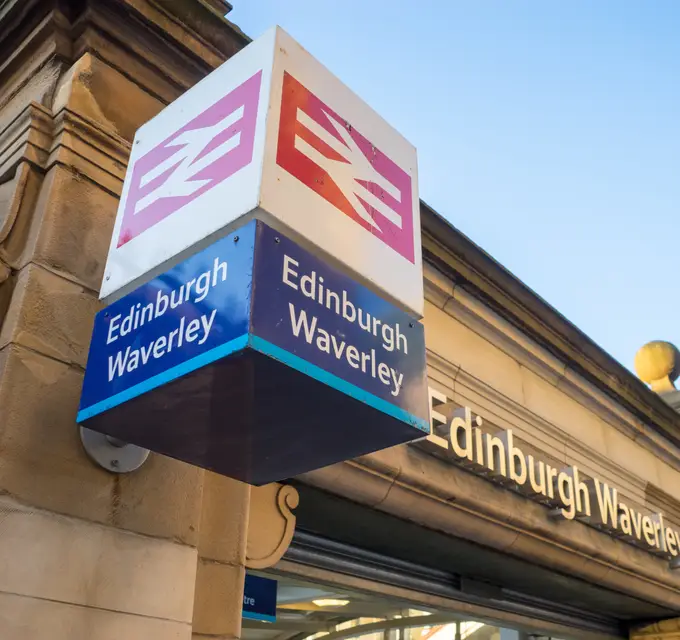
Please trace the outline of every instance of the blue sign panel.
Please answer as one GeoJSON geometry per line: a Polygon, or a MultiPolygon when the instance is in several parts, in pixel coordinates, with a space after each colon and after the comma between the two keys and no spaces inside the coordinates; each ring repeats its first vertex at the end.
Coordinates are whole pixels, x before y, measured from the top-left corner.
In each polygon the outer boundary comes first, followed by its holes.
{"type": "Polygon", "coordinates": [[[256,225],[254,221],[114,303],[96,317],[78,417],[79,422],[237,351],[247,345],[251,299],[251,287],[256,225]]]}
{"type": "Polygon", "coordinates": [[[254,485],[282,480],[347,459],[420,438],[429,431],[424,335],[423,326],[398,308],[260,221],[252,221],[106,308],[96,316],[77,421],[90,429],[254,485]]]}
{"type": "Polygon", "coordinates": [[[426,393],[424,328],[410,316],[344,274],[268,227],[262,227],[258,239],[255,264],[257,291],[254,301],[251,330],[253,347],[322,382],[381,411],[429,433],[428,415],[422,401],[426,393]]]}
{"type": "Polygon", "coordinates": [[[246,574],[245,581],[242,614],[243,618],[268,622],[276,622],[277,595],[277,581],[249,574],[246,574]]]}

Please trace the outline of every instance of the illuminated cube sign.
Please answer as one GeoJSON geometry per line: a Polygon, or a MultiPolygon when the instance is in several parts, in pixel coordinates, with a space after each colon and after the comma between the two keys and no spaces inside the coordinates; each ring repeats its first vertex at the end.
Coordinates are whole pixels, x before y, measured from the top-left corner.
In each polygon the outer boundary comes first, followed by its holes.
{"type": "Polygon", "coordinates": [[[312,253],[331,261],[372,290],[420,318],[423,311],[423,295],[416,151],[413,146],[282,30],[275,28],[256,40],[165,109],[136,133],[110,247],[101,296],[110,303],[251,219],[257,217],[307,247],[312,253]]]}
{"type": "Polygon", "coordinates": [[[91,429],[255,485],[281,480],[321,467],[419,438],[429,433],[424,331],[418,320],[265,223],[253,220],[111,304],[96,317],[77,421],[91,429]]]}

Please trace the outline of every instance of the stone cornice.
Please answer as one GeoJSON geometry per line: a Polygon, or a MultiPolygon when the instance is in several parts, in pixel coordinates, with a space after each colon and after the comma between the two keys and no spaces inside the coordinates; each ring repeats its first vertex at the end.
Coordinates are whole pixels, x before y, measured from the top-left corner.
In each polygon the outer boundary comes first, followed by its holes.
{"type": "MultiPolygon", "coordinates": [[[[561,361],[480,300],[475,298],[428,264],[425,270],[425,291],[427,300],[495,345],[522,365],[540,376],[596,415],[605,422],[636,442],[673,467],[680,467],[680,451],[652,428],[640,420],[634,413],[619,405],[598,387],[570,369],[561,361]]],[[[500,408],[555,440],[562,443],[591,462],[593,468],[604,470],[611,478],[620,478],[623,483],[636,488],[636,496],[643,500],[645,495],[654,504],[648,485],[638,477],[613,464],[604,456],[586,447],[578,440],[548,422],[440,356],[428,351],[428,362],[430,366],[488,400],[490,407],[500,408]]],[[[676,502],[669,514],[680,522],[680,505],[676,502]]]]}
{"type": "Polygon", "coordinates": [[[0,7],[0,108],[30,81],[41,67],[54,59],[70,66],[86,52],[99,57],[152,95],[167,103],[195,84],[213,69],[246,45],[250,39],[220,13],[214,2],[198,0],[6,0],[0,7]]]}
{"type": "Polygon", "coordinates": [[[423,257],[460,287],[482,301],[548,352],[566,364],[567,368],[581,376],[608,397],[676,446],[680,445],[680,415],[546,302],[428,206],[421,202],[421,217],[423,229],[423,257]]]}
{"type": "Polygon", "coordinates": [[[545,507],[410,447],[397,447],[307,474],[299,478],[304,482],[433,530],[472,541],[533,563],[656,603],[676,608],[680,596],[680,576],[669,570],[667,562],[655,559],[646,552],[576,521],[560,521],[549,518],[545,507]]]}
{"type": "Polygon", "coordinates": [[[246,45],[250,39],[210,4],[199,0],[90,0],[87,9],[74,25],[76,40],[74,51],[75,58],[87,52],[97,55],[134,81],[142,82],[146,89],[167,103],[195,84],[211,71],[246,45]]]}
{"type": "Polygon", "coordinates": [[[0,109],[25,86],[30,83],[36,75],[50,60],[67,61],[71,58],[72,50],[68,32],[69,27],[67,18],[56,8],[57,2],[42,2],[38,0],[9,0],[4,7],[4,13],[0,14],[0,109]]]}
{"type": "Polygon", "coordinates": [[[59,163],[74,169],[113,194],[119,197],[124,178],[130,146],[127,141],[102,128],[94,121],[79,115],[67,108],[63,108],[54,117],[45,106],[32,102],[0,131],[0,176],[11,173],[20,161],[26,161],[44,171],[54,164],[59,163]]]}
{"type": "Polygon", "coordinates": [[[100,127],[93,121],[64,108],[54,118],[54,139],[47,166],[57,163],[67,166],[94,182],[116,197],[120,197],[130,149],[129,142],[100,127]]]}
{"type": "Polygon", "coordinates": [[[53,121],[51,113],[48,109],[38,103],[33,102],[0,129],[0,177],[13,172],[17,164],[23,160],[41,168],[45,167],[53,141],[53,121]]]}

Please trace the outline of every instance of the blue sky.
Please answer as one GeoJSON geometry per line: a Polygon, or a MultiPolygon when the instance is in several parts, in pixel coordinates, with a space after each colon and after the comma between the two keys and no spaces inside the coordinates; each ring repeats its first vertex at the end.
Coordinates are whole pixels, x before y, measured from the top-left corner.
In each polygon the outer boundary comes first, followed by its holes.
{"type": "Polygon", "coordinates": [[[621,362],[631,368],[636,349],[651,339],[665,339],[680,345],[680,297],[675,277],[680,227],[680,5],[676,0],[571,0],[565,2],[530,0],[424,0],[418,3],[399,0],[345,0],[341,2],[301,0],[232,0],[235,8],[228,17],[253,38],[278,23],[419,148],[420,196],[621,362]]]}

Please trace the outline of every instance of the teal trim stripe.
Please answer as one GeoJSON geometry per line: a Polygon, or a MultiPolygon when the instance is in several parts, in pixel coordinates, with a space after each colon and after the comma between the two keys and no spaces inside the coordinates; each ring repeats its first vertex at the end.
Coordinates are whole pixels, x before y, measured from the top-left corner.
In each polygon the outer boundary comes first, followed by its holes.
{"type": "Polygon", "coordinates": [[[429,434],[430,428],[428,421],[418,417],[367,391],[358,387],[327,371],[255,335],[250,336],[250,345],[259,352],[272,357],[305,374],[310,376],[323,383],[401,421],[411,425],[429,434]]]}
{"type": "Polygon", "coordinates": [[[242,611],[242,618],[253,620],[274,623],[276,622],[276,616],[271,616],[271,615],[248,612],[242,611]]]}
{"type": "Polygon", "coordinates": [[[77,415],[77,423],[81,422],[176,379],[240,350],[244,349],[248,343],[248,334],[244,334],[234,339],[154,376],[117,394],[79,411],[77,415]]]}

